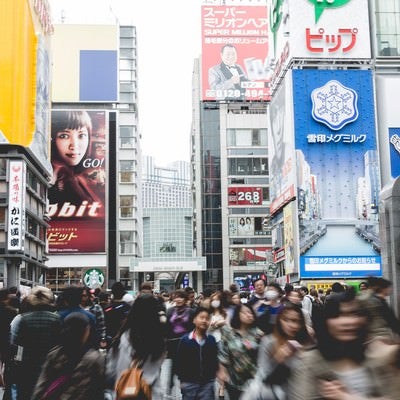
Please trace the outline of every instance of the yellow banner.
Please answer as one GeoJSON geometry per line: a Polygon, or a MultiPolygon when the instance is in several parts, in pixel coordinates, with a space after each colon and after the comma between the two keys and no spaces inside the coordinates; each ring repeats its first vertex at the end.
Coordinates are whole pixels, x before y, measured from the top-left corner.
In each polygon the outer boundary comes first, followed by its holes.
{"type": "Polygon", "coordinates": [[[36,80],[36,62],[37,40],[28,0],[1,0],[0,5],[0,121],[0,131],[9,143],[25,146],[29,146],[32,141],[35,129],[36,80]]]}

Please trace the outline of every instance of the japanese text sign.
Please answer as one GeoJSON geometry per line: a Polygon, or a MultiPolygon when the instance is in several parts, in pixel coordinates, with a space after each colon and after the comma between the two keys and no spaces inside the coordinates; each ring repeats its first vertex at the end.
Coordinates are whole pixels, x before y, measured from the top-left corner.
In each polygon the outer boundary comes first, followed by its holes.
{"type": "Polygon", "coordinates": [[[7,249],[13,251],[24,249],[25,221],[25,205],[26,171],[26,166],[23,160],[11,160],[9,163],[9,185],[8,208],[8,236],[7,249]]]}

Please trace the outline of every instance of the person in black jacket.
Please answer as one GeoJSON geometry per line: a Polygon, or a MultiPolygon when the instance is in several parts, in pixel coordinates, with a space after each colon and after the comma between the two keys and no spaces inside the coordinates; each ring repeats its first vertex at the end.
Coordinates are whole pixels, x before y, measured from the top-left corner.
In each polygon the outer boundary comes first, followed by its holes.
{"type": "Polygon", "coordinates": [[[207,330],[210,324],[210,310],[199,306],[194,312],[193,317],[194,330],[182,337],[178,345],[176,360],[176,371],[181,383],[182,400],[207,400],[215,398],[215,380],[218,367],[217,348],[217,344],[215,338],[211,335],[207,335],[207,330]]]}

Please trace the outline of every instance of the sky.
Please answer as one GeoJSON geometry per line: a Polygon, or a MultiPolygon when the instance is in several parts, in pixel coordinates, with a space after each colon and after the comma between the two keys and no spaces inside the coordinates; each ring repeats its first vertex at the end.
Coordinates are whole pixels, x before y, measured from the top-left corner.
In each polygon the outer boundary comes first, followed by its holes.
{"type": "Polygon", "coordinates": [[[142,136],[142,154],[154,156],[158,165],[165,165],[170,162],[179,160],[190,161],[190,133],[192,118],[192,75],[194,59],[199,57],[201,52],[200,26],[201,22],[200,16],[201,0],[50,0],[54,23],[60,23],[62,9],[66,23],[101,23],[113,21],[112,15],[116,16],[121,24],[131,24],[136,26],[138,53],[138,105],[139,131],[142,136]]]}

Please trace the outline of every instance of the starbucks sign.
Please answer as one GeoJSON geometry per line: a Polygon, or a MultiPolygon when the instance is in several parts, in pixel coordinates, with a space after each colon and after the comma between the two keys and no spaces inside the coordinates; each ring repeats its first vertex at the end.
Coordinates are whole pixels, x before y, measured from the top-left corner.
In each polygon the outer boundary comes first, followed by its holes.
{"type": "Polygon", "coordinates": [[[94,268],[86,271],[83,278],[83,281],[86,286],[92,289],[95,289],[100,287],[104,285],[105,279],[104,273],[99,269],[94,268]]]}

